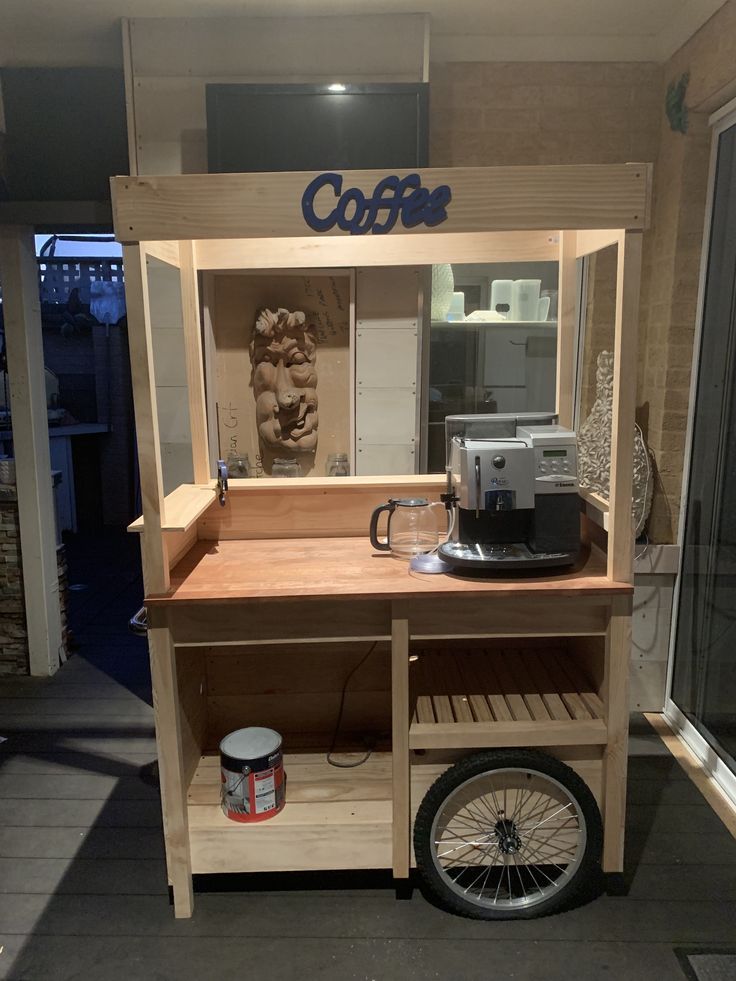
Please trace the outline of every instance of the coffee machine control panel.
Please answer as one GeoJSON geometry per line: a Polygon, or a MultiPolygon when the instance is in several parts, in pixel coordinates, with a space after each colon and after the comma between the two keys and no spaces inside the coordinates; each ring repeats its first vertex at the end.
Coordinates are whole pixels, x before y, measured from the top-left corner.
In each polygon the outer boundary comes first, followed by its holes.
{"type": "Polygon", "coordinates": [[[577,491],[577,458],[576,437],[574,432],[558,425],[519,427],[518,435],[534,450],[535,493],[561,493],[577,491]]]}

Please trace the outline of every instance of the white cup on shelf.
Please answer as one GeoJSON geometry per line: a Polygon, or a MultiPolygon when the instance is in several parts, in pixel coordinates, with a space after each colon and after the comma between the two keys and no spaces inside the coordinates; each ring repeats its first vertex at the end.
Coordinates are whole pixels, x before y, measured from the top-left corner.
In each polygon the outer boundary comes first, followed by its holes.
{"type": "Polygon", "coordinates": [[[508,319],[511,319],[511,311],[513,299],[513,286],[514,284],[512,280],[494,280],[491,285],[491,296],[490,309],[496,313],[508,319]]]}
{"type": "Polygon", "coordinates": [[[446,317],[448,322],[457,322],[465,320],[465,294],[461,290],[460,292],[454,291],[452,297],[446,317]]]}
{"type": "Polygon", "coordinates": [[[551,300],[550,295],[540,297],[538,304],[537,320],[541,322],[545,322],[548,318],[551,300]]]}
{"type": "Polygon", "coordinates": [[[511,313],[510,319],[517,321],[536,321],[538,314],[541,285],[541,280],[521,279],[513,282],[511,313]]]}

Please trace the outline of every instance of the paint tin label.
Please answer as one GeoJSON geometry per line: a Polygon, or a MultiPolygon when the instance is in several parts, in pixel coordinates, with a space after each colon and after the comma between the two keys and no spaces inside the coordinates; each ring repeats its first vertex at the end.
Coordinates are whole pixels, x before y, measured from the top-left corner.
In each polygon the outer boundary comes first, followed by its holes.
{"type": "Polygon", "coordinates": [[[265,769],[253,770],[248,764],[238,771],[221,767],[222,786],[221,797],[223,811],[229,819],[244,822],[263,820],[273,815],[283,808],[285,800],[285,782],[282,759],[279,752],[273,764],[265,769]]]}

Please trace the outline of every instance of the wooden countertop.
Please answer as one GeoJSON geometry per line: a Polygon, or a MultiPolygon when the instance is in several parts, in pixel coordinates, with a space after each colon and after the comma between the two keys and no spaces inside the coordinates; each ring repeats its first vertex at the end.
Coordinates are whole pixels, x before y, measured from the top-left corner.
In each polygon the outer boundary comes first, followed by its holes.
{"type": "Polygon", "coordinates": [[[447,574],[427,576],[410,572],[407,561],[374,550],[366,537],[355,538],[330,538],[199,541],[172,570],[170,590],[166,594],[146,597],[146,605],[166,605],[178,603],[210,603],[289,600],[309,598],[337,600],[418,598],[423,595],[466,596],[487,593],[497,596],[538,596],[552,593],[559,596],[580,596],[596,594],[629,594],[634,590],[630,584],[613,582],[606,578],[605,558],[594,550],[585,556],[580,566],[569,573],[497,577],[482,579],[447,574]]]}

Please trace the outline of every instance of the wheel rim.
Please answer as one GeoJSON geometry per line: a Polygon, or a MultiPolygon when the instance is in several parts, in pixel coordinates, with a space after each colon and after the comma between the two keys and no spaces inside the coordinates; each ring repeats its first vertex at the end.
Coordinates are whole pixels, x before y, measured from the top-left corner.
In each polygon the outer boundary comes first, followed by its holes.
{"type": "Polygon", "coordinates": [[[488,771],[467,780],[452,791],[437,810],[431,829],[431,854],[436,870],[449,889],[469,902],[484,908],[507,910],[536,906],[561,891],[577,872],[585,853],[587,837],[586,823],[579,802],[563,784],[543,772],[525,768],[508,768],[488,771]]]}

